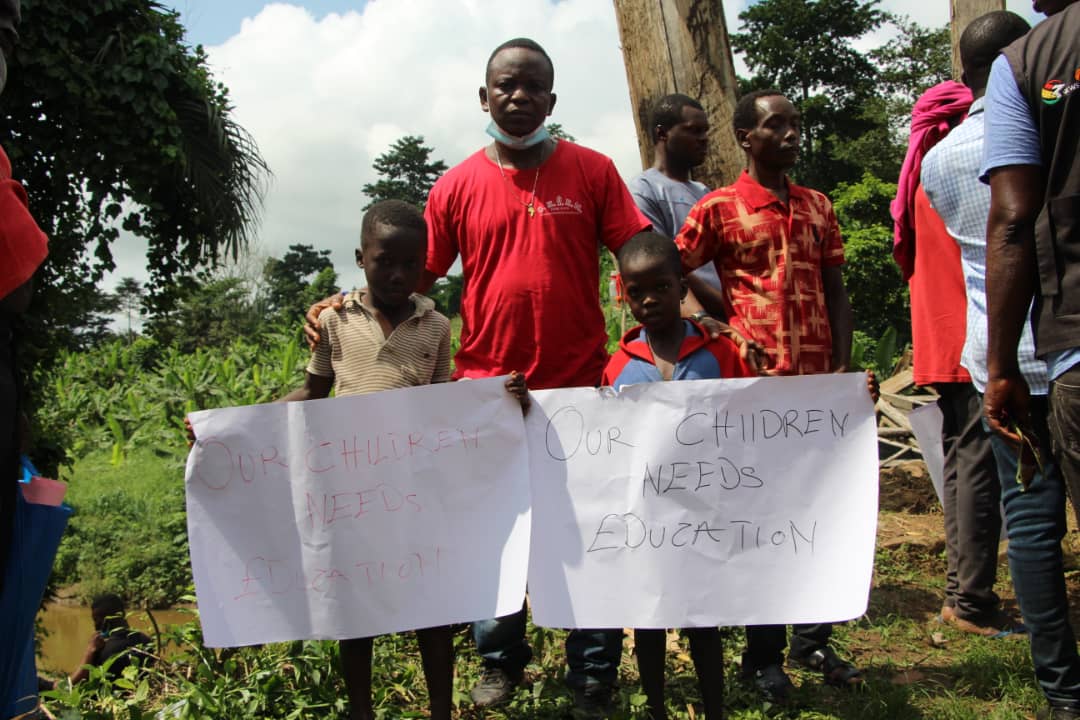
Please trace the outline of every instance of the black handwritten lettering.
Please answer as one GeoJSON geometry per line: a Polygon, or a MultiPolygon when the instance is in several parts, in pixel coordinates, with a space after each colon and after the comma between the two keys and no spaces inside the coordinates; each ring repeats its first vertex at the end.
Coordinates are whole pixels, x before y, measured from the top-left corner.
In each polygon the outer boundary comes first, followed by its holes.
{"type": "Polygon", "coordinates": [[[717,448],[721,445],[721,431],[723,431],[723,439],[726,441],[733,426],[729,422],[730,411],[724,411],[724,419],[722,423],[719,418],[720,412],[715,413],[714,420],[712,427],[714,432],[715,440],[717,448]]]}
{"type": "Polygon", "coordinates": [[[806,422],[805,424],[804,435],[807,435],[819,432],[821,431],[813,427],[814,425],[823,421],[821,416],[824,414],[822,410],[816,409],[810,409],[806,411],[806,422]]]}
{"type": "Polygon", "coordinates": [[[676,538],[684,531],[692,527],[692,523],[686,522],[679,522],[679,528],[672,534],[671,543],[674,547],[682,547],[686,545],[688,541],[676,542],[676,538]]]}
{"type": "Polygon", "coordinates": [[[624,513],[623,520],[625,526],[626,546],[632,549],[639,547],[645,542],[647,535],[647,531],[645,523],[636,515],[632,513],[624,513]],[[640,528],[641,538],[635,542],[631,542],[631,520],[635,521],[640,528]]]}
{"type": "Polygon", "coordinates": [[[677,443],[686,446],[691,446],[701,444],[704,442],[704,438],[700,438],[693,440],[683,437],[683,428],[692,418],[700,416],[708,416],[703,412],[698,412],[690,415],[681,420],[675,430],[675,438],[677,443]]]}
{"type": "Polygon", "coordinates": [[[711,470],[706,469],[706,466],[711,466],[710,462],[697,461],[698,469],[698,481],[694,490],[696,492],[706,487],[710,487],[712,483],[707,483],[704,481],[706,477],[716,474],[711,470]]]}
{"type": "Polygon", "coordinates": [[[584,416],[573,406],[567,406],[557,410],[550,418],[546,429],[545,438],[546,447],[549,457],[559,461],[565,461],[573,457],[580,447],[585,426],[584,416]],[[561,443],[561,439],[565,434],[554,426],[560,415],[567,424],[564,428],[566,437],[576,438],[576,442],[570,452],[565,452],[561,443]],[[576,430],[572,431],[569,429],[576,426],[576,430]]]}
{"type": "Polygon", "coordinates": [[[724,529],[710,527],[708,521],[701,521],[698,525],[694,532],[694,537],[691,544],[696,545],[701,534],[704,533],[708,539],[714,542],[720,542],[720,538],[714,537],[713,533],[720,533],[724,532],[724,529]]]}
{"type": "Polygon", "coordinates": [[[614,534],[614,530],[605,530],[604,528],[607,521],[611,519],[617,519],[621,516],[617,514],[610,514],[603,517],[596,532],[592,543],[587,551],[588,553],[604,550],[613,550],[618,549],[618,545],[610,545],[597,547],[597,543],[601,535],[609,535],[614,534]]]}
{"type": "Polygon", "coordinates": [[[603,437],[600,430],[598,429],[594,431],[587,431],[585,434],[585,444],[587,453],[594,456],[600,453],[603,446],[603,437]],[[595,449],[589,439],[595,434],[596,440],[595,449]]]}
{"type": "Polygon", "coordinates": [[[838,417],[834,411],[830,409],[829,411],[833,435],[841,438],[845,436],[845,428],[849,415],[850,414],[845,413],[842,418],[838,417]]]}
{"type": "Polygon", "coordinates": [[[815,520],[811,527],[809,538],[797,527],[794,521],[790,521],[790,528],[791,536],[795,553],[798,554],[799,548],[798,538],[802,540],[809,545],[810,554],[813,555],[817,523],[815,520]]]}
{"type": "Polygon", "coordinates": [[[613,454],[613,445],[616,444],[622,445],[626,447],[635,447],[634,445],[628,442],[621,440],[621,428],[614,426],[608,429],[607,437],[608,441],[608,454],[613,454]]]}
{"type": "Polygon", "coordinates": [[[756,475],[756,469],[752,466],[745,466],[740,469],[740,483],[742,487],[749,488],[761,488],[764,484],[760,477],[756,475]]]}
{"type": "Polygon", "coordinates": [[[682,462],[676,462],[671,464],[671,476],[667,486],[664,491],[665,494],[674,490],[687,490],[686,486],[675,484],[676,480],[684,479],[686,476],[685,472],[678,472],[684,467],[688,466],[690,463],[682,462]]]}

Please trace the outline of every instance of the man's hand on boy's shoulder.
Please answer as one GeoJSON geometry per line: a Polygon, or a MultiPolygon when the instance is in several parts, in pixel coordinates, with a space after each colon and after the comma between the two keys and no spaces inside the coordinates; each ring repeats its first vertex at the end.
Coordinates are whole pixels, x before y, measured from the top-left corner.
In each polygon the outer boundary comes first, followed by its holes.
{"type": "Polygon", "coordinates": [[[318,319],[323,310],[331,307],[335,310],[342,310],[345,295],[338,293],[317,302],[310,307],[305,317],[304,334],[310,349],[314,349],[320,341],[320,334],[321,326],[318,319]]]}
{"type": "Polygon", "coordinates": [[[755,341],[746,338],[730,325],[710,316],[706,316],[699,319],[699,324],[708,332],[711,339],[717,339],[721,337],[725,337],[733,341],[738,348],[740,356],[753,372],[760,374],[764,372],[766,365],[766,355],[763,347],[755,341]]]}
{"type": "Polygon", "coordinates": [[[531,400],[528,391],[525,375],[517,371],[512,371],[505,384],[507,392],[517,399],[521,405],[523,414],[527,414],[531,405],[531,400]]]}

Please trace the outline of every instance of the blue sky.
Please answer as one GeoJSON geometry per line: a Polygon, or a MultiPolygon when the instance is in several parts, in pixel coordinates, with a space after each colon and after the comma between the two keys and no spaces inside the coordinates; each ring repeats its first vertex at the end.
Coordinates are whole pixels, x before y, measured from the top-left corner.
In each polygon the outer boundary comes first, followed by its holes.
{"type": "MultiPolygon", "coordinates": [[[[265,0],[169,0],[162,3],[180,12],[189,40],[192,44],[219,45],[239,32],[243,19],[256,17],[265,5],[271,4],[265,0]]],[[[351,10],[362,11],[366,0],[291,0],[291,4],[304,6],[318,21],[332,13],[342,13],[351,10]]]]}

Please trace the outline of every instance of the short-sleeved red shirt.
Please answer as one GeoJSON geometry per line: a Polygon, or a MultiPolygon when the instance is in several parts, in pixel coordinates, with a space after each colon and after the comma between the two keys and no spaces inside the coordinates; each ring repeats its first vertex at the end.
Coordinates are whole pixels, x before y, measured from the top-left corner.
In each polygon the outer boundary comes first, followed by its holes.
{"type": "Polygon", "coordinates": [[[0,298],[4,298],[27,281],[47,256],[47,237],[40,229],[29,212],[26,191],[18,182],[13,180],[10,162],[4,151],[0,147],[0,298]]]}
{"type": "Polygon", "coordinates": [[[607,359],[605,321],[599,306],[599,255],[602,245],[615,252],[634,234],[649,228],[609,157],[562,140],[539,170],[501,170],[481,149],[438,179],[430,193],[425,213],[429,228],[427,270],[441,277],[460,254],[463,270],[461,346],[455,357],[455,377],[489,377],[515,370],[524,372],[532,389],[598,385],[607,359]],[[536,182],[535,216],[530,216],[526,207],[536,182]]]}
{"type": "Polygon", "coordinates": [[[839,265],[844,261],[843,246],[835,214],[829,200],[819,192],[789,183],[789,201],[786,206],[744,171],[735,183],[707,194],[692,208],[676,240],[687,272],[713,261],[721,280],[725,307],[731,324],[743,335],[758,342],[765,349],[770,372],[783,375],[824,373],[831,371],[832,342],[821,271],[823,267],[839,265]]]}

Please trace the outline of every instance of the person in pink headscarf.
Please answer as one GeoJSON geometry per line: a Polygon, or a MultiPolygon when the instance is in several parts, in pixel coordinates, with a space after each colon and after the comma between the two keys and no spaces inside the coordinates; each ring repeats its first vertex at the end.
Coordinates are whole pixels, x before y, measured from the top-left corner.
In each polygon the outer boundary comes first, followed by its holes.
{"type": "Polygon", "coordinates": [[[893,255],[906,281],[915,273],[916,242],[915,227],[915,198],[919,182],[922,160],[926,153],[954,127],[963,120],[973,100],[972,91],[962,83],[950,80],[931,87],[913,105],[909,144],[898,182],[897,195],[891,205],[891,214],[894,221],[894,238],[893,255]]]}

